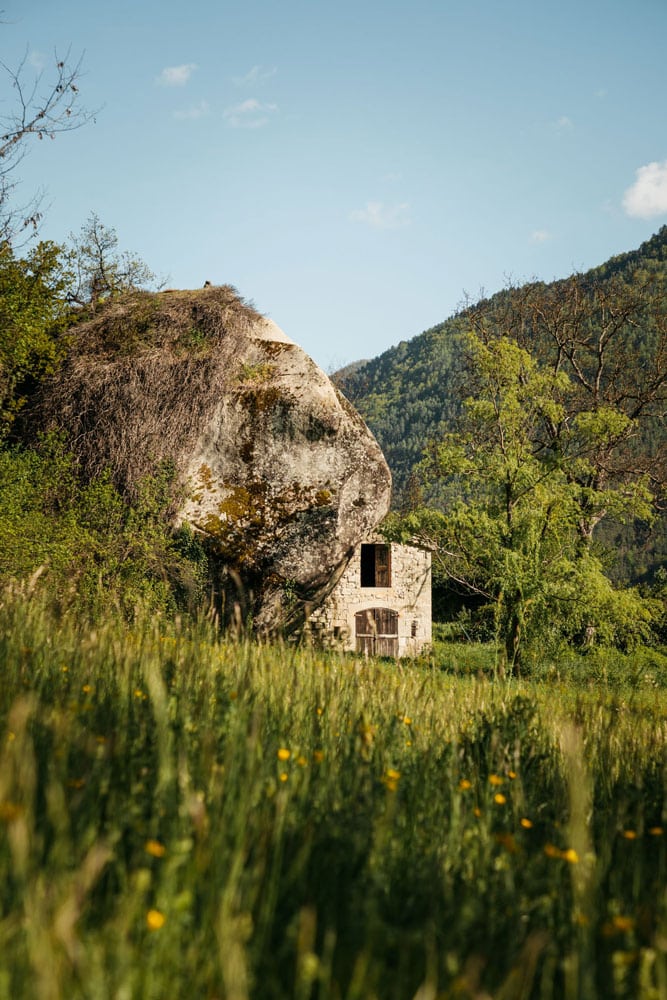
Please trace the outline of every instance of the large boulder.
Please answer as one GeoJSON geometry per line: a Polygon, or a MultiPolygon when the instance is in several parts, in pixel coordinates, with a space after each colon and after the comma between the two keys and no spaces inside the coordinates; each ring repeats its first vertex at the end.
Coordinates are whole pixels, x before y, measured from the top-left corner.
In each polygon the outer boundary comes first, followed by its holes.
{"type": "Polygon", "coordinates": [[[187,522],[204,538],[219,567],[221,603],[226,614],[239,605],[251,614],[256,628],[264,632],[295,624],[324,598],[342,572],[354,547],[387,514],[390,498],[390,473],[378,445],[358,414],[311,359],[275,325],[240,300],[232,288],[224,286],[184,292],[140,293],[109,303],[75,327],[68,361],[42,392],[32,414],[33,426],[64,429],[81,465],[89,475],[109,467],[119,488],[131,496],[143,478],[167,462],[176,472],[175,523],[187,522]]]}

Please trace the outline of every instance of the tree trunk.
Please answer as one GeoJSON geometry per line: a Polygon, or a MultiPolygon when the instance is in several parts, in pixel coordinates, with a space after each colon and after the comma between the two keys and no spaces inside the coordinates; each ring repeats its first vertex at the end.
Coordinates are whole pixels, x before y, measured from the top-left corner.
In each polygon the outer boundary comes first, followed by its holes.
{"type": "Polygon", "coordinates": [[[521,672],[521,643],[523,632],[524,619],[523,608],[523,601],[521,592],[517,591],[512,594],[500,594],[499,603],[502,609],[502,615],[499,631],[502,636],[504,646],[507,671],[509,675],[520,676],[521,672]]]}

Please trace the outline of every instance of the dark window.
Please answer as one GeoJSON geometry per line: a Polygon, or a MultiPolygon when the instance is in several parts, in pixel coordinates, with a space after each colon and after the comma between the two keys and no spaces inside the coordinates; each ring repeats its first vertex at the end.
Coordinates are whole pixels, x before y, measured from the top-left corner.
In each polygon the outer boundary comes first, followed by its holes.
{"type": "Polygon", "coordinates": [[[389,545],[381,544],[361,544],[361,587],[391,587],[391,550],[389,545]]]}

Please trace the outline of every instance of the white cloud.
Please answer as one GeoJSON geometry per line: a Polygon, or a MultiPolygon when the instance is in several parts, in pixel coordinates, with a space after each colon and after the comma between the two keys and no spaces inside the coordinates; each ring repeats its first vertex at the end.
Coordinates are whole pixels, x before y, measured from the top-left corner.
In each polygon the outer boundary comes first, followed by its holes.
{"type": "Polygon", "coordinates": [[[530,238],[531,243],[538,244],[546,242],[552,238],[552,234],[548,230],[544,229],[537,229],[532,232],[530,238]]]}
{"type": "Polygon", "coordinates": [[[198,65],[190,63],[164,68],[156,79],[157,83],[163,86],[184,86],[189,80],[198,65]]]}
{"type": "Polygon", "coordinates": [[[255,65],[243,76],[232,78],[235,86],[240,87],[253,86],[274,77],[277,71],[275,67],[266,69],[259,65],[255,65]]]}
{"type": "Polygon", "coordinates": [[[43,54],[36,50],[32,50],[28,56],[28,63],[35,71],[40,72],[45,68],[46,60],[43,54]]]}
{"type": "Polygon", "coordinates": [[[369,201],[364,208],[355,210],[350,213],[350,221],[362,223],[379,230],[386,230],[402,228],[410,224],[409,203],[403,203],[390,205],[381,202],[369,201]]]}
{"type": "Polygon", "coordinates": [[[254,98],[250,98],[238,104],[225,110],[223,116],[231,127],[252,129],[261,127],[267,124],[271,114],[275,113],[278,109],[277,105],[269,103],[263,103],[254,98]]]}
{"type": "Polygon", "coordinates": [[[561,133],[571,131],[574,127],[574,123],[569,117],[564,115],[559,118],[554,124],[554,127],[556,131],[561,133]]]}
{"type": "Polygon", "coordinates": [[[174,117],[178,120],[197,120],[206,116],[209,114],[210,110],[209,104],[205,100],[201,100],[198,105],[185,109],[173,111],[174,117]]]}
{"type": "Polygon", "coordinates": [[[637,169],[635,182],[626,191],[623,198],[623,208],[628,216],[648,219],[667,213],[667,160],[661,163],[655,161],[637,169]]]}

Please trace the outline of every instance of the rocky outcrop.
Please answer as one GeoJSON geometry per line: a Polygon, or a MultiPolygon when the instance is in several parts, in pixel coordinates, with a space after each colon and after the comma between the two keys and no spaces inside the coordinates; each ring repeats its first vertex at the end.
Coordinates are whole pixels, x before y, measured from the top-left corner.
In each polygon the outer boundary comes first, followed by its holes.
{"type": "Polygon", "coordinates": [[[174,522],[188,522],[206,541],[219,566],[224,610],[243,604],[260,632],[297,624],[308,607],[321,602],[344,569],[353,548],[386,515],[390,498],[390,475],[380,449],[360,417],[312,360],[273,323],[246,306],[228,286],[192,292],[141,293],[109,304],[77,327],[68,362],[43,392],[32,417],[40,426],[64,428],[84,468],[91,474],[109,466],[118,486],[131,495],[145,475],[166,463],[173,467],[180,492],[174,508],[174,522]]]}

